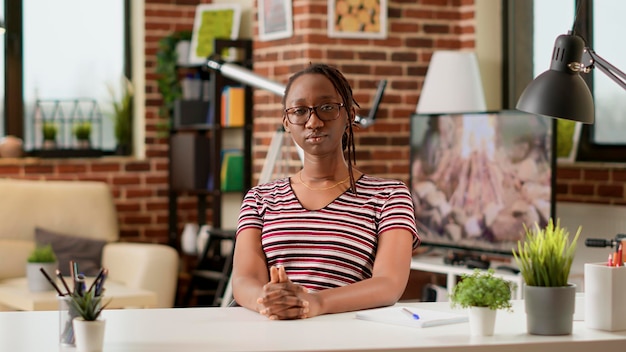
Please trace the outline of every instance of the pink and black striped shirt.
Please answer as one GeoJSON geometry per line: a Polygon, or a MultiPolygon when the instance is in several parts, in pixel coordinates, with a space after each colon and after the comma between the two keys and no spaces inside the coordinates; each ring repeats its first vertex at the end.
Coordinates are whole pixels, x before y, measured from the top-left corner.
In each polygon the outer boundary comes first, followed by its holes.
{"type": "Polygon", "coordinates": [[[266,256],[268,266],[277,265],[284,266],[290,279],[294,282],[302,285],[313,291],[348,285],[371,277],[379,235],[388,230],[402,228],[413,234],[413,249],[419,245],[420,240],[416,230],[414,209],[410,193],[405,184],[399,181],[364,175],[356,181],[358,196],[348,190],[322,209],[316,210],[308,210],[303,207],[294,193],[288,178],[283,178],[252,188],[244,198],[239,216],[237,234],[247,228],[256,228],[261,230],[261,244],[266,256]]]}

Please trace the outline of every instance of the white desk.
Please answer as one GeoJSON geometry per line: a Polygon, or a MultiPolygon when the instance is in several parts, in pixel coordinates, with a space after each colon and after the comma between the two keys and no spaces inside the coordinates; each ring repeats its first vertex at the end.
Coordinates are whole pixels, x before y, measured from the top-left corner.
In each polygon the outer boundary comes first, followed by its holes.
{"type": "MultiPolygon", "coordinates": [[[[439,256],[420,255],[414,256],[411,262],[411,269],[415,270],[438,273],[445,274],[447,275],[447,281],[446,286],[449,294],[451,293],[454,286],[455,286],[459,276],[463,274],[471,274],[474,269],[470,269],[464,266],[448,265],[443,262],[443,257],[439,256]]],[[[524,282],[521,274],[515,274],[511,272],[502,270],[495,270],[495,275],[503,278],[516,284],[516,289],[512,297],[519,299],[523,298],[523,288],[524,282]]]]}
{"type": "MultiPolygon", "coordinates": [[[[514,313],[498,312],[494,337],[473,337],[469,335],[469,323],[462,323],[420,329],[355,319],[355,312],[321,316],[304,320],[282,321],[272,321],[254,312],[241,308],[189,308],[104,310],[103,315],[106,321],[104,352],[153,352],[260,351],[286,352],[291,351],[436,351],[440,352],[525,351],[542,352],[623,351],[626,345],[626,331],[612,333],[584,328],[584,321],[575,321],[572,335],[560,336],[540,336],[527,334],[523,301],[514,301],[514,313]]],[[[22,352],[43,351],[67,351],[58,347],[58,313],[51,311],[39,312],[0,312],[0,351],[22,352]]],[[[449,302],[432,302],[428,303],[408,303],[402,305],[449,311],[449,302]]],[[[584,300],[577,300],[577,310],[584,311],[584,300]]],[[[453,310],[458,313],[464,310],[453,310]]]]}
{"type": "MultiPolygon", "coordinates": [[[[58,310],[57,292],[53,290],[44,292],[30,292],[27,287],[27,283],[25,278],[0,280],[0,306],[6,306],[12,309],[28,311],[51,310],[58,310]]],[[[104,294],[105,300],[111,300],[108,308],[145,307],[154,307],[157,303],[157,298],[156,293],[147,290],[130,288],[110,280],[105,281],[105,290],[104,294]]],[[[91,284],[89,277],[87,285],[91,284]]]]}

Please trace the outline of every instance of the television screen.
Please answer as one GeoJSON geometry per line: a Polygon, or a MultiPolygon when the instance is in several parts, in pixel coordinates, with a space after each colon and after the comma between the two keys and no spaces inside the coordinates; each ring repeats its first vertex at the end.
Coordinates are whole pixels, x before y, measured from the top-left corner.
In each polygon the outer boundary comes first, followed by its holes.
{"type": "Polygon", "coordinates": [[[415,208],[417,224],[422,235],[423,245],[438,246],[474,251],[511,255],[511,251],[524,236],[524,225],[533,229],[536,223],[543,228],[554,214],[554,172],[555,164],[554,149],[555,119],[516,111],[500,111],[498,112],[424,115],[414,114],[411,118],[411,142],[410,186],[415,208]]]}

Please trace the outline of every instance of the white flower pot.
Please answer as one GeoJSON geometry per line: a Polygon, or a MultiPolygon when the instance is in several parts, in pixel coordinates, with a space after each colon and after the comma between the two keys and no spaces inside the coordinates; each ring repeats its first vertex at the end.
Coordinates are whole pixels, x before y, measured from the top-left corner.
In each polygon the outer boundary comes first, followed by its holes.
{"type": "Polygon", "coordinates": [[[86,321],[81,318],[75,318],[73,321],[73,325],[75,337],[76,350],[79,352],[99,352],[103,350],[105,327],[105,320],[86,321]]]}
{"type": "Polygon", "coordinates": [[[56,270],[58,267],[57,262],[52,263],[27,263],[26,269],[26,273],[28,286],[30,292],[42,292],[54,290],[54,288],[50,282],[46,278],[40,270],[40,268],[43,268],[53,281],[56,281],[56,270]]]}
{"type": "Polygon", "coordinates": [[[493,310],[485,307],[470,307],[469,312],[469,318],[470,332],[472,336],[492,336],[494,333],[495,323],[497,310],[493,310]]]}

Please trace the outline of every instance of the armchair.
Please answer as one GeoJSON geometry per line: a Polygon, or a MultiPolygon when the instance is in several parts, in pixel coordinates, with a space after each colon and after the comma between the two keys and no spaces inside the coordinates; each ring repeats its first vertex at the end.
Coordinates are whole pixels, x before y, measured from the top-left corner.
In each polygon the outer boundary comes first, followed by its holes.
{"type": "Polygon", "coordinates": [[[109,269],[108,280],[123,284],[129,287],[145,289],[155,292],[157,296],[157,307],[173,307],[176,290],[178,267],[178,255],[175,249],[162,244],[129,243],[119,242],[119,232],[117,212],[109,186],[105,183],[92,181],[40,181],[32,180],[0,179],[0,250],[0,282],[4,279],[24,277],[26,259],[36,243],[35,233],[37,228],[50,232],[88,240],[103,241],[101,265],[109,269]]]}

